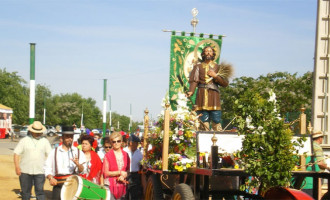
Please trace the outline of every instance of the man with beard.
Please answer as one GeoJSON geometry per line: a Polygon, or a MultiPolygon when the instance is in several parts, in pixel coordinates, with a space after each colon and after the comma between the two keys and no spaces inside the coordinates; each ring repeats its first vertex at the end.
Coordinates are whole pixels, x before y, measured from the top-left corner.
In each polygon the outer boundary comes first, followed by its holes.
{"type": "Polygon", "coordinates": [[[50,183],[53,187],[52,198],[54,200],[59,200],[61,199],[60,195],[63,184],[67,178],[71,175],[78,174],[82,174],[86,173],[87,166],[86,165],[86,158],[83,152],[72,145],[73,141],[74,130],[73,127],[62,127],[62,138],[63,144],[60,146],[52,150],[47,159],[45,163],[45,174],[50,183]]]}
{"type": "Polygon", "coordinates": [[[36,198],[42,200],[46,199],[45,197],[44,188],[43,190],[45,179],[43,165],[48,155],[51,151],[51,147],[49,141],[45,138],[41,136],[47,129],[42,125],[40,121],[35,121],[30,125],[28,127],[28,131],[32,134],[21,139],[15,148],[14,153],[14,159],[15,169],[16,173],[19,177],[22,193],[21,194],[23,200],[31,199],[31,191],[33,184],[35,189],[36,198]]]}
{"type": "Polygon", "coordinates": [[[203,123],[200,129],[208,131],[210,127],[210,123],[212,120],[212,127],[214,131],[221,131],[222,129],[220,122],[221,118],[221,114],[220,95],[219,86],[226,87],[228,86],[228,74],[222,72],[226,68],[230,68],[230,74],[231,72],[231,66],[221,66],[215,63],[214,61],[216,53],[214,48],[209,46],[204,47],[201,55],[202,57],[202,62],[196,64],[190,74],[189,82],[190,84],[189,92],[187,94],[188,97],[192,96],[196,88],[198,88],[195,105],[195,109],[198,115],[202,113],[201,120],[203,123]]]}

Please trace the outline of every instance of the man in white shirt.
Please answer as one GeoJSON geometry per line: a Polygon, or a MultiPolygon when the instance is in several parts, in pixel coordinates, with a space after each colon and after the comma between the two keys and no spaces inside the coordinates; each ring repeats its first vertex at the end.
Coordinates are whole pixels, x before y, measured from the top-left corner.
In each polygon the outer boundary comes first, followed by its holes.
{"type": "Polygon", "coordinates": [[[128,185],[128,189],[126,195],[126,199],[142,199],[143,190],[141,182],[141,174],[137,173],[140,171],[141,167],[140,161],[144,158],[140,150],[138,149],[137,148],[140,141],[138,137],[133,134],[129,137],[128,142],[128,147],[124,148],[124,149],[128,154],[130,158],[131,162],[130,163],[130,173],[128,177],[129,184],[128,185]]]}
{"type": "Polygon", "coordinates": [[[43,165],[47,157],[51,150],[51,146],[49,142],[46,138],[42,137],[43,132],[47,129],[42,125],[40,121],[36,121],[28,127],[28,131],[32,134],[21,139],[15,148],[14,153],[14,161],[15,169],[16,173],[19,177],[22,193],[22,200],[31,199],[31,189],[34,184],[35,192],[37,199],[45,200],[44,186],[45,180],[43,165]]]}
{"type": "Polygon", "coordinates": [[[73,141],[74,129],[71,126],[67,127],[62,127],[62,138],[63,144],[60,146],[52,150],[47,159],[45,163],[44,170],[45,168],[45,174],[50,183],[53,187],[52,198],[54,200],[59,200],[61,199],[60,195],[63,184],[67,178],[71,175],[77,174],[81,173],[82,174],[86,173],[86,158],[83,152],[72,145],[73,141]]]}

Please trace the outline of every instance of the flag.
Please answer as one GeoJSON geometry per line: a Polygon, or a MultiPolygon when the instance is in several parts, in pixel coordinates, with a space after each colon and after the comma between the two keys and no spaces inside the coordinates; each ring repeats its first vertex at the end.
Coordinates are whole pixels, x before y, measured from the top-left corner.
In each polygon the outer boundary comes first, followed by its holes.
{"type": "MultiPolygon", "coordinates": [[[[193,69],[194,63],[200,62],[202,49],[206,46],[211,46],[216,49],[216,53],[215,62],[219,64],[220,51],[221,53],[222,36],[219,36],[218,39],[213,39],[213,35],[210,35],[210,38],[203,38],[203,34],[200,34],[199,37],[195,36],[180,36],[172,35],[171,38],[170,63],[170,69],[169,92],[169,97],[170,103],[172,110],[176,110],[176,101],[178,92],[186,93],[189,89],[189,76],[192,69],[193,69]]],[[[188,103],[190,107],[194,104],[196,96],[196,92],[188,103]]]]}

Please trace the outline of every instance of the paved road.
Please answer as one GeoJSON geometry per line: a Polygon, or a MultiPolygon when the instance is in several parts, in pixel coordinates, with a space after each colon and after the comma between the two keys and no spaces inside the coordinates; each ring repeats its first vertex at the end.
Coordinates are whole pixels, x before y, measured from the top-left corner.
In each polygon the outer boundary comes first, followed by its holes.
{"type": "Polygon", "coordinates": [[[0,155],[13,155],[13,151],[17,144],[19,140],[20,139],[14,139],[12,142],[11,139],[0,139],[0,155]]]}

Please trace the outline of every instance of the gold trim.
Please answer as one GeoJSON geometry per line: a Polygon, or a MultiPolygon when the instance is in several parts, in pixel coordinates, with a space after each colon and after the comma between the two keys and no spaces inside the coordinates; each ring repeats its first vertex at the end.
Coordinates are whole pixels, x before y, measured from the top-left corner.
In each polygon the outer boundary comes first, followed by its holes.
{"type": "Polygon", "coordinates": [[[197,111],[202,110],[221,110],[221,106],[206,107],[202,106],[204,107],[196,107],[196,109],[197,111]]]}

